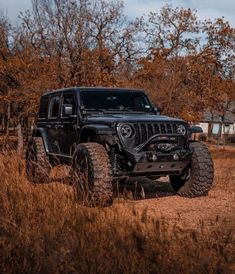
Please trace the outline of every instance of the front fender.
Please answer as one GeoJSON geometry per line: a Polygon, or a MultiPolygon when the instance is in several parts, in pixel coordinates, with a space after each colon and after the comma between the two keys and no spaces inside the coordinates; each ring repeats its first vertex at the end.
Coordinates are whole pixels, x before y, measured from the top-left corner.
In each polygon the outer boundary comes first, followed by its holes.
{"type": "Polygon", "coordinates": [[[94,132],[95,132],[95,134],[101,135],[114,134],[116,133],[115,130],[107,125],[97,124],[93,124],[89,125],[85,125],[84,127],[82,127],[81,135],[84,130],[90,130],[94,132]]]}
{"type": "Polygon", "coordinates": [[[101,143],[110,145],[114,145],[117,143],[116,140],[115,135],[116,137],[116,131],[112,128],[107,125],[94,124],[96,125],[90,124],[92,125],[85,125],[81,130],[80,136],[79,138],[79,142],[84,142],[89,140],[89,137],[91,137],[91,139],[101,143]]]}
{"type": "Polygon", "coordinates": [[[190,132],[191,134],[198,133],[203,133],[203,129],[199,126],[194,126],[196,125],[190,127],[190,132]]]}

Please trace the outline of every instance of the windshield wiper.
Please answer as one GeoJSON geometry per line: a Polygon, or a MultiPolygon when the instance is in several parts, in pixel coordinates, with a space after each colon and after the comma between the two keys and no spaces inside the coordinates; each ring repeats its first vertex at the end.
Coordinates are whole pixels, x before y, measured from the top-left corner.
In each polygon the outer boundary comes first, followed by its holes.
{"type": "Polygon", "coordinates": [[[104,113],[105,110],[104,109],[92,108],[86,108],[85,110],[89,112],[90,111],[100,112],[104,113]]]}
{"type": "Polygon", "coordinates": [[[107,109],[91,108],[86,108],[85,111],[89,112],[93,112],[110,113],[131,113],[136,114],[134,113],[139,114],[146,114],[153,113],[153,111],[136,110],[128,108],[120,109],[115,109],[111,108],[107,109]]]}

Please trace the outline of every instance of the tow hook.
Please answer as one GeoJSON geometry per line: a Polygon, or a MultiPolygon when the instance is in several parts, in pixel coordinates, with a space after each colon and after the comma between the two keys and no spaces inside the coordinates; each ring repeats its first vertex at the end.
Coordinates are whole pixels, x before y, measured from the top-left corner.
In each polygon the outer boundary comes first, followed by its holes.
{"type": "Polygon", "coordinates": [[[157,161],[157,155],[155,153],[151,152],[149,154],[148,152],[147,158],[149,162],[153,162],[157,161]]]}
{"type": "Polygon", "coordinates": [[[180,159],[184,159],[189,156],[190,152],[186,150],[182,149],[184,150],[180,150],[178,153],[178,154],[180,158],[180,159]]]}

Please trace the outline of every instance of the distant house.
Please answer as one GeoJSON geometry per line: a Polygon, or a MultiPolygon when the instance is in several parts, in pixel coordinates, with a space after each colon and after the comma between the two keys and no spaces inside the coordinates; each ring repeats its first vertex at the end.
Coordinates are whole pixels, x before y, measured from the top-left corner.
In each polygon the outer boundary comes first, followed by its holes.
{"type": "Polygon", "coordinates": [[[219,136],[224,135],[228,136],[231,135],[235,135],[235,113],[234,109],[230,111],[227,111],[225,115],[223,116],[220,115],[207,112],[204,113],[203,118],[197,125],[198,125],[203,128],[203,133],[207,135],[208,138],[213,138],[217,139],[219,136]]]}

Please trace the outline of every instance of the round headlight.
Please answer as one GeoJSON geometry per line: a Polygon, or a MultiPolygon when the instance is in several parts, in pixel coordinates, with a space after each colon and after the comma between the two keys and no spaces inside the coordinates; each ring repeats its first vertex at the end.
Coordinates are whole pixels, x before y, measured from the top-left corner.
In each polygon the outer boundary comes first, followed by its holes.
{"type": "Polygon", "coordinates": [[[178,134],[185,135],[187,130],[186,131],[186,127],[183,125],[181,124],[177,126],[176,133],[178,134]]]}
{"type": "Polygon", "coordinates": [[[129,125],[127,124],[125,124],[121,126],[120,131],[121,135],[125,138],[129,138],[133,136],[134,132],[133,128],[129,125]]]}

